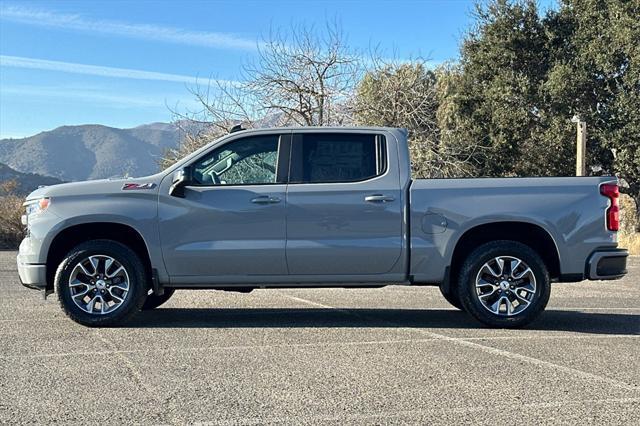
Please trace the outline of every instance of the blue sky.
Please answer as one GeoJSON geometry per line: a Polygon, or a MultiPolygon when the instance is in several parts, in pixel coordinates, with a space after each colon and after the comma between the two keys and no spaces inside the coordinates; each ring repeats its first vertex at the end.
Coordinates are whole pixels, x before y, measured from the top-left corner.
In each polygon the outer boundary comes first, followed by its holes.
{"type": "MultiPolygon", "coordinates": [[[[130,127],[151,122],[172,120],[168,106],[180,109],[195,105],[186,87],[210,77],[229,80],[238,80],[241,65],[255,55],[257,42],[272,28],[286,28],[294,24],[323,25],[326,20],[338,20],[352,47],[364,50],[377,45],[389,55],[399,58],[422,56],[437,62],[456,59],[462,35],[472,22],[473,2],[448,0],[420,1],[302,1],[72,1],[0,1],[0,138],[26,136],[67,124],[95,123],[118,127],[130,127]]],[[[553,0],[541,1],[543,7],[553,4],[553,0]]]]}

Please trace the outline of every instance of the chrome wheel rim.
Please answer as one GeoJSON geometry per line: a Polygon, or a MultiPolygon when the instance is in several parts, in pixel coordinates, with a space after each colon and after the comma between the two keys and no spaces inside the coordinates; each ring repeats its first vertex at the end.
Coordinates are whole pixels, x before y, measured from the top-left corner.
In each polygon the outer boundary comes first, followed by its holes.
{"type": "Polygon", "coordinates": [[[75,305],[86,313],[97,315],[104,315],[114,312],[122,306],[128,295],[130,283],[129,276],[123,265],[112,257],[105,255],[92,255],[78,262],[71,272],[68,285],[70,290],[71,297],[75,305]]]}
{"type": "Polygon", "coordinates": [[[534,299],[536,290],[536,278],[530,267],[519,258],[511,256],[500,256],[487,261],[480,269],[476,277],[475,288],[478,299],[485,309],[498,316],[513,316],[521,313],[530,307],[534,299]]]}

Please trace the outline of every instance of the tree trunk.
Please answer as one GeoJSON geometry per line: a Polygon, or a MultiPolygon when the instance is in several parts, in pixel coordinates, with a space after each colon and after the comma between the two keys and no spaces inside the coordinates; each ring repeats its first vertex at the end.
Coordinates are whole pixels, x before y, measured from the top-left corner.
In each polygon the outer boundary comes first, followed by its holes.
{"type": "Polygon", "coordinates": [[[640,232],[640,192],[636,192],[634,196],[633,194],[632,197],[635,203],[636,211],[636,219],[635,230],[636,232],[640,232]]]}

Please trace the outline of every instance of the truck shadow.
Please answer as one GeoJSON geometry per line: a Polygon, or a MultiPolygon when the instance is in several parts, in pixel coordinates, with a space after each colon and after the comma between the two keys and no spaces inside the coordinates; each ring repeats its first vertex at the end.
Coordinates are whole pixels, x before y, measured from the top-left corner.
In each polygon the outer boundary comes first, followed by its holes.
{"type": "MultiPolygon", "coordinates": [[[[220,308],[159,308],[155,310],[142,312],[126,326],[142,328],[323,328],[374,328],[479,329],[486,328],[465,313],[456,310],[430,309],[367,309],[359,308],[333,309],[311,308],[220,308]]],[[[618,314],[575,311],[547,310],[534,322],[524,329],[530,330],[580,332],[578,333],[640,335],[640,314],[618,314]]]]}

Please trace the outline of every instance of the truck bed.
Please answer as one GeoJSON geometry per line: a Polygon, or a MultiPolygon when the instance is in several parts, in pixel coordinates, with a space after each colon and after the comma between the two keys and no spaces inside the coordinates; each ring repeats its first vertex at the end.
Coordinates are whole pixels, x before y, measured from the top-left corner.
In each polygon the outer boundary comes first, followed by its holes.
{"type": "Polygon", "coordinates": [[[617,246],[615,233],[607,232],[604,213],[610,201],[599,193],[599,184],[615,181],[615,177],[541,177],[535,178],[419,179],[412,181],[409,191],[410,219],[410,241],[411,253],[410,272],[416,282],[439,282],[443,280],[442,272],[448,263],[457,242],[469,231],[484,224],[505,222],[524,223],[541,228],[555,240],[563,276],[583,274],[586,260],[594,249],[617,246]]]}

